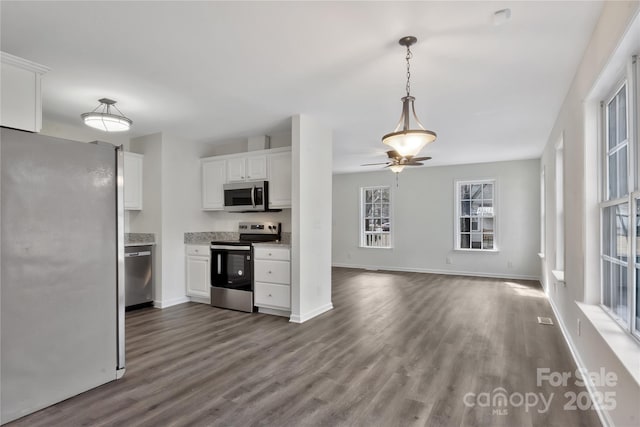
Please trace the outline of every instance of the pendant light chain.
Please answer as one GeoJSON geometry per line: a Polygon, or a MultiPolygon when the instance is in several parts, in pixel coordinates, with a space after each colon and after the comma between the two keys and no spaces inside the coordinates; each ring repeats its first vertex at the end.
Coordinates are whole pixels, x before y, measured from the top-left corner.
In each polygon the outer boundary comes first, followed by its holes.
{"type": "Polygon", "coordinates": [[[410,68],[410,60],[412,57],[412,53],[409,46],[407,46],[406,63],[407,61],[407,77],[406,90],[407,96],[410,96],[410,75],[411,77],[410,68]]]}

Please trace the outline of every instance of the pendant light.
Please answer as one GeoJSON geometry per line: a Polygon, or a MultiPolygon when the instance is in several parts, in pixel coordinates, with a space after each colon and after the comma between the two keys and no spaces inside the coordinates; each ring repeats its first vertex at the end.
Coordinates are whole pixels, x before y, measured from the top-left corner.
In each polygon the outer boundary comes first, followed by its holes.
{"type": "Polygon", "coordinates": [[[392,172],[397,174],[398,173],[402,172],[402,171],[405,167],[405,165],[397,164],[392,164],[394,165],[390,165],[389,168],[392,172]]]}
{"type": "Polygon", "coordinates": [[[81,116],[86,125],[107,132],[117,132],[129,130],[133,121],[126,117],[115,105],[117,101],[105,98],[97,100],[101,104],[97,107],[92,112],[84,113],[81,116]],[[111,113],[112,106],[120,115],[111,113]]]}
{"type": "Polygon", "coordinates": [[[407,51],[406,55],[407,71],[406,96],[401,98],[403,105],[401,117],[394,131],[383,136],[382,142],[391,147],[400,155],[406,158],[415,156],[428,144],[434,141],[437,136],[435,132],[425,129],[417,117],[414,106],[415,98],[410,95],[410,61],[412,54],[410,47],[417,42],[417,38],[412,36],[406,36],[399,40],[399,44],[406,47],[407,51]],[[411,129],[410,122],[410,115],[412,114],[418,128],[411,129]]]}

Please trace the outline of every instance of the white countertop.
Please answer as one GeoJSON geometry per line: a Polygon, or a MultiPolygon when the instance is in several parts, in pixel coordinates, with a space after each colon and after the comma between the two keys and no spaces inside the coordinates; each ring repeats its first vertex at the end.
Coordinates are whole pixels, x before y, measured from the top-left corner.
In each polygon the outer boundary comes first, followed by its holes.
{"type": "Polygon", "coordinates": [[[140,246],[144,246],[153,245],[157,244],[154,242],[133,242],[129,243],[125,243],[125,247],[140,246]]]}

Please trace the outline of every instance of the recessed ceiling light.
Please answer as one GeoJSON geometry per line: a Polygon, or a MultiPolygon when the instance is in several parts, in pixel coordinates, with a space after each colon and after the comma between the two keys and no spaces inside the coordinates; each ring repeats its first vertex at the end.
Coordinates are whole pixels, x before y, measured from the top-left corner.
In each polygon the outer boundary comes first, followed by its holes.
{"type": "Polygon", "coordinates": [[[493,22],[495,26],[499,26],[503,25],[509,21],[511,17],[511,11],[509,8],[505,8],[494,12],[493,18],[493,22]]]}

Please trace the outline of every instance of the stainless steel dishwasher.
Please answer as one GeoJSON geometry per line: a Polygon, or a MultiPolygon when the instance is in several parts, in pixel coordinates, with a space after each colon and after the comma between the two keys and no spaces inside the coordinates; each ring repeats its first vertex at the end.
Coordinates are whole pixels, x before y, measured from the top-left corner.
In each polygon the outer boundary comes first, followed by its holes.
{"type": "Polygon", "coordinates": [[[150,245],[134,246],[125,247],[125,305],[127,310],[139,308],[153,304],[153,281],[152,266],[153,252],[151,244],[150,245]]]}

